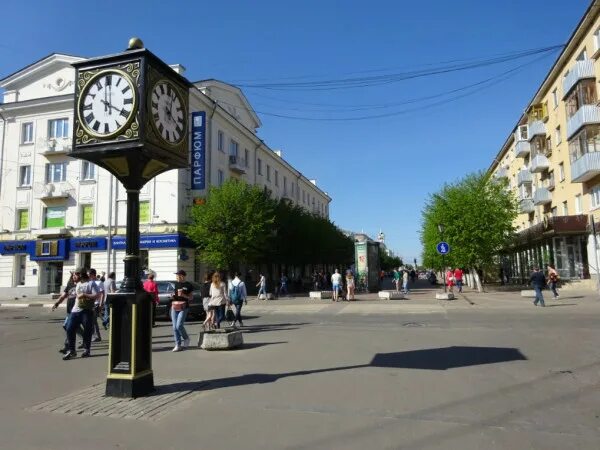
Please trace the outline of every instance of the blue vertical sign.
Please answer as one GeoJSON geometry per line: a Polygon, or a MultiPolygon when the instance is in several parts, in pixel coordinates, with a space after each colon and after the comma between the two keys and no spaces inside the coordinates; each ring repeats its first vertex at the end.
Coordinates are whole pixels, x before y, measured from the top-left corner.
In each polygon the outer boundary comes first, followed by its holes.
{"type": "Polygon", "coordinates": [[[191,190],[202,190],[206,188],[206,179],[205,175],[206,171],[206,118],[206,113],[202,111],[192,113],[192,138],[191,142],[192,146],[192,166],[191,177],[192,175],[191,186],[191,190]]]}

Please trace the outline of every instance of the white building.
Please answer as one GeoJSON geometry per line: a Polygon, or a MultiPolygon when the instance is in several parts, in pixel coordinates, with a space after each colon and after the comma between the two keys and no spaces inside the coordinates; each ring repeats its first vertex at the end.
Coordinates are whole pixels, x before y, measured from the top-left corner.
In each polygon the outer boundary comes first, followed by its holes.
{"type": "MultiPolygon", "coordinates": [[[[69,157],[71,147],[75,73],[70,64],[83,59],[62,54],[52,54],[0,80],[0,88],[4,90],[0,112],[0,287],[5,295],[41,294],[60,291],[74,267],[94,267],[99,271],[115,271],[118,279],[123,276],[123,261],[125,247],[126,195],[122,185],[107,172],[87,162],[69,157]]],[[[192,275],[200,273],[193,245],[181,231],[188,218],[189,209],[194,202],[201,202],[209,185],[218,185],[232,177],[269,189],[273,197],[286,198],[314,213],[328,217],[330,197],[283,159],[280,151],[272,151],[255,133],[262,124],[240,89],[216,80],[195,82],[190,92],[190,113],[205,112],[201,141],[204,164],[191,169],[172,170],[151,180],[140,192],[140,242],[142,265],[156,271],[158,279],[172,279],[176,270],[183,269],[192,275]],[[205,189],[192,189],[192,178],[203,180],[205,189]]],[[[174,64],[173,69],[182,74],[184,67],[174,64]]]]}

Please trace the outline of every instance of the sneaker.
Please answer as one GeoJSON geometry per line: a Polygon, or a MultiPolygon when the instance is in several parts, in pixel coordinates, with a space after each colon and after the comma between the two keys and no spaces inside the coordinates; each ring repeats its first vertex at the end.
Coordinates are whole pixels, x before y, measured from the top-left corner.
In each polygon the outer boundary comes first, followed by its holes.
{"type": "Polygon", "coordinates": [[[64,347],[58,350],[58,352],[62,354],[67,354],[69,351],[67,347],[64,347]]]}
{"type": "Polygon", "coordinates": [[[178,345],[177,345],[173,348],[172,352],[178,352],[182,350],[182,348],[178,345]]]}
{"type": "Polygon", "coordinates": [[[101,337],[97,337],[93,338],[92,342],[100,342],[102,341],[101,337]]]}
{"type": "Polygon", "coordinates": [[[62,359],[65,360],[69,360],[73,358],[77,357],[77,353],[71,352],[67,352],[63,357],[62,359]]]}
{"type": "Polygon", "coordinates": [[[81,354],[82,359],[83,358],[90,357],[91,355],[90,351],[89,350],[87,350],[85,351],[81,354]]]}
{"type": "Polygon", "coordinates": [[[230,322],[229,325],[230,327],[234,327],[235,326],[235,322],[230,322]]]}
{"type": "Polygon", "coordinates": [[[77,348],[80,349],[84,349],[84,345],[82,341],[78,346],[77,348]]]}
{"type": "Polygon", "coordinates": [[[184,348],[189,347],[190,341],[190,340],[191,339],[187,338],[183,340],[183,346],[184,348]]]}

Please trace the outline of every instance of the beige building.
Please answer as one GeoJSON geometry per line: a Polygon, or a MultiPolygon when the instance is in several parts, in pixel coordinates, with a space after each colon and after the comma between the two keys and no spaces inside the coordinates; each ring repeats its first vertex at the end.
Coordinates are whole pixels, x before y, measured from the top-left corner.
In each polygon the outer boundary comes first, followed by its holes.
{"type": "Polygon", "coordinates": [[[554,263],[563,278],[574,279],[596,277],[598,273],[598,250],[592,224],[600,222],[600,110],[598,92],[600,71],[600,1],[595,0],[588,8],[566,45],[490,166],[489,173],[497,177],[506,177],[512,190],[519,199],[520,213],[516,221],[518,235],[511,248],[507,249],[502,265],[507,276],[516,281],[527,278],[532,265],[554,263]]]}

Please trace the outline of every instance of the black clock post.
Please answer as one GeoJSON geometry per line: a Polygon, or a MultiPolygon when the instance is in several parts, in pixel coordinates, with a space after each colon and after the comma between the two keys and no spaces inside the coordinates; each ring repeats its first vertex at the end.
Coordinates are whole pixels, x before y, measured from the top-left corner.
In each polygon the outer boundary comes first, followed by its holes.
{"type": "Polygon", "coordinates": [[[125,52],[87,60],[74,64],[76,71],[76,82],[72,156],[92,162],[112,173],[123,185],[127,193],[126,252],[124,260],[124,281],[118,292],[107,295],[110,306],[110,333],[106,395],[118,397],[140,397],[154,390],[152,363],[151,296],[142,289],[139,256],[140,235],[139,228],[139,193],[144,184],[157,175],[168,170],[189,167],[188,105],[190,83],[144,47],[140,39],[132,38],[125,52]]]}

